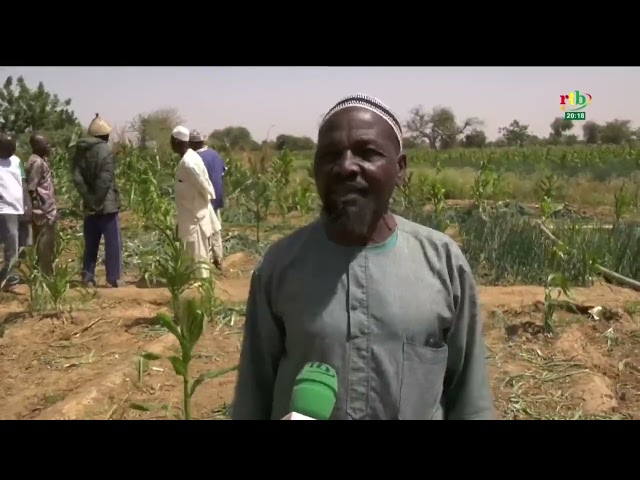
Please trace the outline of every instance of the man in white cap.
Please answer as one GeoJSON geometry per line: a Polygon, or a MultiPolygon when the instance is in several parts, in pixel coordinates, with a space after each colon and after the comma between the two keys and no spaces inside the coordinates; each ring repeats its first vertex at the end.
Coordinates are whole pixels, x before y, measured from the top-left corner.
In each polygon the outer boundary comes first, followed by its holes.
{"type": "MultiPolygon", "coordinates": [[[[209,262],[210,254],[209,238],[215,233],[221,231],[221,225],[210,201],[215,198],[215,192],[202,159],[195,151],[189,148],[189,129],[179,126],[173,130],[170,141],[172,150],[181,156],[176,172],[175,189],[178,235],[195,262],[209,262]]],[[[203,266],[199,270],[199,277],[209,277],[209,269],[203,266]]]]}
{"type": "MultiPolygon", "coordinates": [[[[224,194],[223,187],[223,178],[226,168],[223,160],[217,152],[205,145],[204,137],[196,130],[190,131],[190,138],[189,145],[202,159],[215,192],[215,197],[210,201],[221,224],[222,222],[220,211],[223,205],[223,198],[224,194]]],[[[213,263],[218,269],[222,270],[223,266],[223,247],[221,230],[214,233],[210,239],[211,255],[213,263]]]]}
{"type": "Polygon", "coordinates": [[[232,419],[279,420],[291,412],[289,400],[302,364],[319,361],[333,367],[340,384],[330,420],[481,420],[494,418],[493,394],[487,365],[482,316],[474,274],[457,243],[441,232],[413,222],[391,212],[389,206],[394,190],[404,182],[407,164],[401,123],[393,112],[378,98],[358,93],[339,100],[326,114],[319,128],[312,172],[322,204],[321,217],[272,244],[255,268],[249,293],[232,419]]]}

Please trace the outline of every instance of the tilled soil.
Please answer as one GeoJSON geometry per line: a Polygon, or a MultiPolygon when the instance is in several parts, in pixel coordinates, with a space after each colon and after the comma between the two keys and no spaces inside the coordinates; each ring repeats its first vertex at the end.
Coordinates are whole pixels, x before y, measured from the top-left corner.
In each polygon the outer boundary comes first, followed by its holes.
{"type": "MultiPolygon", "coordinates": [[[[164,288],[140,288],[131,285],[116,289],[97,288],[94,298],[83,297],[78,291],[72,291],[72,312],[62,318],[28,315],[28,290],[21,286],[17,294],[0,294],[0,419],[73,419],[172,418],[181,412],[182,383],[166,358],[139,364],[139,353],[148,351],[167,356],[177,352],[177,341],[154,323],[155,313],[167,310],[169,295],[164,288]],[[130,409],[132,402],[147,407],[149,412],[130,409]]],[[[587,313],[558,312],[556,333],[551,338],[543,333],[543,288],[530,286],[500,287],[480,287],[491,373],[498,416],[507,419],[581,418],[640,418],[640,297],[637,292],[606,285],[600,285],[587,289],[574,289],[577,303],[607,307],[603,318],[595,319],[587,313]]],[[[197,347],[192,366],[193,374],[237,365],[242,334],[242,317],[237,317],[232,325],[208,325],[197,347]]],[[[231,372],[203,384],[193,398],[192,417],[205,419],[224,418],[233,395],[235,373],[231,372]]],[[[246,301],[249,285],[250,260],[240,255],[227,262],[228,276],[219,280],[217,292],[227,304],[240,305],[246,301]]]]}

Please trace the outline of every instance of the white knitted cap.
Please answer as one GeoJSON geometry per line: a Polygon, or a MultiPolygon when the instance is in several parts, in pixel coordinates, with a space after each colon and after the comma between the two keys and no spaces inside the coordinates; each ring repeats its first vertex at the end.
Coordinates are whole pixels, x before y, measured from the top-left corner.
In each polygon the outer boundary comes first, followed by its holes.
{"type": "Polygon", "coordinates": [[[189,131],[186,127],[180,126],[176,126],[172,132],[172,136],[178,140],[185,142],[189,142],[189,131]]]}
{"type": "Polygon", "coordinates": [[[403,135],[401,125],[396,116],[387,105],[377,98],[362,93],[358,93],[343,98],[332,107],[323,118],[319,128],[334,114],[342,109],[355,106],[367,109],[375,113],[389,123],[393,129],[399,142],[401,149],[403,144],[403,135]]]}

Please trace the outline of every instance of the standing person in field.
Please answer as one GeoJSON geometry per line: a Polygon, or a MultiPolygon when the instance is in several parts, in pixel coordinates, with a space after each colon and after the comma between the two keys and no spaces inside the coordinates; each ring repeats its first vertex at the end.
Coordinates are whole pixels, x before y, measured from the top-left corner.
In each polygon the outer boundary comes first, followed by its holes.
{"type": "Polygon", "coordinates": [[[280,419],[289,413],[289,403],[296,376],[307,361],[323,362],[335,368],[339,381],[338,398],[331,418],[363,420],[492,419],[494,415],[486,361],[479,301],[473,274],[458,245],[445,234],[407,220],[388,211],[393,190],[405,180],[406,166],[401,125],[392,112],[380,100],[358,93],[341,100],[331,108],[320,124],[313,171],[323,209],[320,218],[273,244],[256,267],[251,282],[232,418],[239,419],[280,419]]]}
{"type": "MultiPolygon", "coordinates": [[[[220,223],[221,223],[221,215],[220,210],[224,205],[224,198],[223,179],[226,169],[225,163],[217,151],[205,145],[204,138],[197,130],[191,131],[189,140],[190,148],[198,153],[202,159],[215,192],[215,196],[211,201],[212,205],[220,223]]],[[[221,270],[223,267],[223,255],[222,232],[219,230],[213,233],[210,239],[212,261],[215,266],[221,270]]]]}
{"type": "MultiPolygon", "coordinates": [[[[214,233],[219,232],[221,228],[219,220],[210,201],[215,197],[215,192],[202,159],[196,152],[189,147],[189,130],[179,125],[173,130],[170,141],[172,150],[181,157],[176,173],[175,186],[175,196],[176,202],[178,235],[181,241],[185,243],[188,254],[192,257],[195,262],[210,262],[210,248],[209,239],[214,233]]],[[[206,266],[202,266],[199,270],[199,277],[208,277],[210,273],[206,266]]]]}
{"type": "Polygon", "coordinates": [[[0,133],[0,242],[4,246],[2,267],[0,271],[0,289],[10,291],[19,283],[19,277],[14,273],[19,251],[19,226],[20,218],[24,213],[24,195],[22,177],[22,169],[20,159],[15,155],[16,149],[16,142],[14,138],[4,133],[0,133]]]}
{"type": "Polygon", "coordinates": [[[97,114],[88,128],[88,136],[81,139],[76,143],[76,151],[73,161],[73,182],[83,201],[84,217],[83,231],[85,246],[83,262],[83,284],[95,287],[95,271],[99,247],[101,239],[104,235],[106,279],[110,286],[116,288],[121,285],[122,244],[119,217],[121,202],[115,176],[116,160],[108,142],[112,127],[97,114]]]}
{"type": "Polygon", "coordinates": [[[52,275],[55,257],[56,237],[57,207],[51,169],[49,165],[51,149],[48,140],[42,135],[35,133],[29,138],[32,153],[27,166],[27,189],[32,207],[33,238],[35,243],[39,267],[45,275],[52,275]]]}
{"type": "Polygon", "coordinates": [[[24,258],[25,254],[24,248],[32,245],[33,241],[32,218],[32,203],[31,198],[28,192],[27,183],[27,176],[26,169],[20,161],[20,163],[22,180],[24,213],[19,217],[19,258],[24,258]]]}

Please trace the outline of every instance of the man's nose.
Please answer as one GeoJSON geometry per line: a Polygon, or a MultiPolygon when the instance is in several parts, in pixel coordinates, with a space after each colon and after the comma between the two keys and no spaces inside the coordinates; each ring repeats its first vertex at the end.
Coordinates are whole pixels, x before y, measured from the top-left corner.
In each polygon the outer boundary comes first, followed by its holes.
{"type": "Polygon", "coordinates": [[[337,173],[342,176],[347,177],[352,177],[357,176],[359,171],[358,160],[352,153],[351,151],[346,151],[337,163],[337,173]]]}

